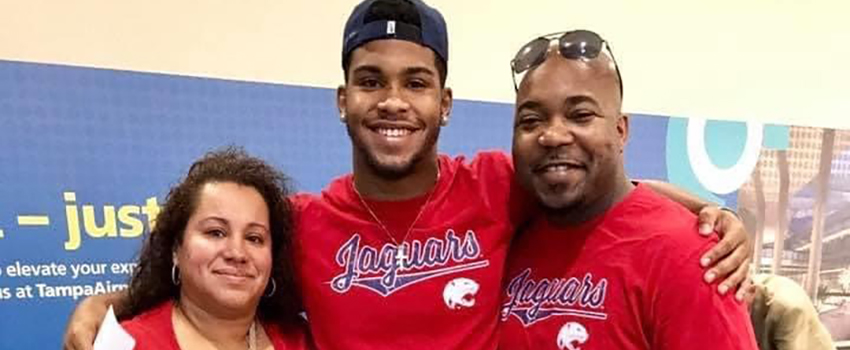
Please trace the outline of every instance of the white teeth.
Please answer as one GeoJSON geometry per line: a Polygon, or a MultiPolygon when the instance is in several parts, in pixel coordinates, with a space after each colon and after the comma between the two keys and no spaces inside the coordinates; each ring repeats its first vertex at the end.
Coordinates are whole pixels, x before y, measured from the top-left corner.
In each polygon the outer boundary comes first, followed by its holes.
{"type": "Polygon", "coordinates": [[[381,128],[377,130],[380,134],[386,137],[400,137],[410,135],[411,131],[407,129],[395,128],[389,129],[385,128],[381,128]]]}
{"type": "Polygon", "coordinates": [[[565,172],[569,170],[569,166],[565,165],[554,165],[552,166],[548,166],[546,169],[547,172],[565,172]]]}

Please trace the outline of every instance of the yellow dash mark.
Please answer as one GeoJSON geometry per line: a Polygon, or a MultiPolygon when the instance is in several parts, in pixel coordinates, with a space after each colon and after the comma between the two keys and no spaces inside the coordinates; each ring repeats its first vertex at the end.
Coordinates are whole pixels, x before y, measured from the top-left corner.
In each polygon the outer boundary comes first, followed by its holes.
{"type": "Polygon", "coordinates": [[[19,227],[20,226],[47,226],[50,224],[49,217],[44,215],[33,215],[25,216],[21,215],[17,217],[19,227]]]}

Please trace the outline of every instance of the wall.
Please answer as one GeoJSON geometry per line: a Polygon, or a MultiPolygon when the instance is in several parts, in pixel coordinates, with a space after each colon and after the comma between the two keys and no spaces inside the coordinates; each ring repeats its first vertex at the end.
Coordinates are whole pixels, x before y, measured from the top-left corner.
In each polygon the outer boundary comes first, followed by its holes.
{"type": "MultiPolygon", "coordinates": [[[[850,99],[846,98],[850,56],[850,23],[842,19],[850,8],[847,1],[815,0],[684,1],[668,0],[640,1],[616,0],[588,1],[564,0],[487,1],[432,0],[432,4],[441,9],[450,25],[450,82],[461,99],[509,102],[513,99],[508,63],[517,49],[535,35],[572,28],[591,28],[603,34],[612,44],[622,67],[626,89],[626,110],[639,113],[850,128],[850,99]]],[[[92,0],[68,2],[3,0],[0,4],[0,59],[56,63],[326,87],[334,87],[341,81],[339,56],[342,26],[355,1],[327,0],[319,2],[302,0],[292,1],[122,1],[92,0]]]]}

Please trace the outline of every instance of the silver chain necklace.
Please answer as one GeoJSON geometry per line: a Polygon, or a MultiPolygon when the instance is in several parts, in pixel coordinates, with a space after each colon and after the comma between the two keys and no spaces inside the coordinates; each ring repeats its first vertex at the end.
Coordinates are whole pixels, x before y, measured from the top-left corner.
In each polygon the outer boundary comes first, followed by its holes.
{"type": "Polygon", "coordinates": [[[384,232],[387,237],[393,242],[397,248],[395,259],[397,268],[400,268],[403,262],[407,257],[405,246],[403,245],[415,226],[419,219],[423,214],[439,184],[440,178],[440,170],[438,166],[435,182],[426,199],[416,216],[409,226],[400,243],[396,239],[367,203],[357,189],[352,176],[352,187],[354,191],[364,208],[368,211],[372,218],[384,232]]]}

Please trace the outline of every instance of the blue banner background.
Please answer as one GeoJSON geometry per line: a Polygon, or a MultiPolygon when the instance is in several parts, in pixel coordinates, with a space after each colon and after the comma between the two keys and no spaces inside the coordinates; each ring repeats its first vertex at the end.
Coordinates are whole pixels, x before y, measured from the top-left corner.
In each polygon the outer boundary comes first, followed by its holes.
{"type": "MultiPolygon", "coordinates": [[[[84,233],[80,248],[66,251],[64,243],[69,239],[63,192],[75,192],[77,209],[82,216],[81,206],[92,204],[98,226],[104,223],[104,206],[142,206],[149,197],[157,197],[160,205],[169,186],[177,181],[194,159],[211,149],[230,144],[244,146],[250,153],[265,158],[291,176],[298,190],[317,192],[334,177],[350,171],[350,143],[335,107],[335,90],[316,88],[6,61],[0,61],[0,250],[0,291],[6,288],[11,295],[0,300],[0,349],[58,348],[67,318],[78,299],[41,297],[16,299],[17,288],[44,282],[49,285],[75,285],[106,281],[125,284],[128,275],[111,273],[75,279],[71,277],[9,277],[9,265],[60,263],[66,265],[133,261],[142,239],[116,237],[90,238],[84,233]],[[50,225],[30,227],[17,224],[18,215],[46,215],[50,225]]],[[[443,130],[439,148],[443,153],[471,155],[481,149],[510,149],[512,105],[506,104],[456,100],[450,125],[443,130]]],[[[667,179],[670,161],[688,165],[687,155],[668,158],[669,124],[686,123],[685,119],[633,114],[631,121],[631,137],[627,150],[627,170],[631,177],[667,179]]],[[[690,189],[704,192],[698,183],[681,183],[690,189]]],[[[714,198],[733,200],[735,193],[714,198]]]]}

